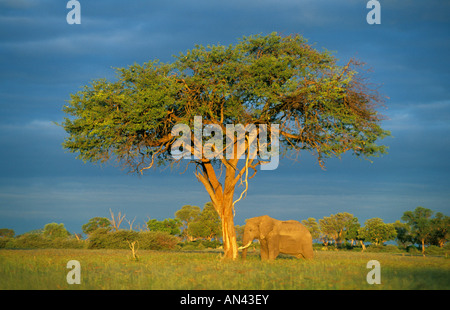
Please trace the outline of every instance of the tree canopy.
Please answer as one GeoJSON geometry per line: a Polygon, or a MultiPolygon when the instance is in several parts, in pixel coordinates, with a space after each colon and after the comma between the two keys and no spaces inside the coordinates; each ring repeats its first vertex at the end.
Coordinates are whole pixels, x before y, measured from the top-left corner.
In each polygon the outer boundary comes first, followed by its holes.
{"type": "Polygon", "coordinates": [[[430,209],[419,206],[412,211],[405,211],[401,219],[407,223],[410,227],[409,239],[414,243],[419,243],[422,247],[422,253],[425,253],[425,243],[435,243],[441,246],[448,240],[450,229],[450,217],[446,216],[439,212],[432,218],[434,212],[430,209]]]}
{"type": "Polygon", "coordinates": [[[194,164],[196,177],[204,185],[222,222],[225,257],[237,258],[237,248],[233,219],[234,203],[235,185],[244,178],[246,183],[257,172],[256,168],[289,151],[309,150],[323,167],[327,158],[341,155],[348,151],[365,158],[385,153],[386,147],[376,142],[390,134],[380,126],[382,117],[377,110],[383,100],[377,91],[362,75],[362,64],[352,59],[343,66],[339,65],[337,58],[327,51],[316,50],[300,35],[283,36],[273,33],[268,35],[257,35],[244,37],[234,45],[195,46],[192,50],[179,54],[172,63],[163,63],[157,60],[118,69],[116,81],[96,80],[72,96],[63,111],[70,116],[61,124],[69,135],[62,145],[84,161],[99,162],[115,160],[131,171],[141,172],[152,167],[178,163],[186,156],[173,156],[179,153],[179,132],[173,130],[178,123],[189,127],[189,138],[182,151],[193,155],[187,163],[194,164]],[[253,135],[247,132],[243,150],[237,146],[244,139],[236,132],[227,133],[227,125],[239,125],[248,131],[251,126],[259,126],[260,131],[253,135]],[[211,138],[202,145],[199,139],[198,132],[211,138]],[[250,150],[254,142],[259,146],[257,153],[250,150]],[[204,129],[196,128],[196,120],[200,120],[204,129]],[[218,175],[217,168],[226,173],[218,175]],[[244,158],[245,162],[238,165],[239,160],[244,158]],[[248,176],[250,168],[254,174],[248,176]]]}

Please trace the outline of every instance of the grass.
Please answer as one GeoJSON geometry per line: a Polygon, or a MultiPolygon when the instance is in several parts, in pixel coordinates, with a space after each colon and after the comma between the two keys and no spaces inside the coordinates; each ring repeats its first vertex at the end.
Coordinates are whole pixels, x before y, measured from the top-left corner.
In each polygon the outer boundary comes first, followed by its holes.
{"type": "Polygon", "coordinates": [[[247,261],[221,261],[221,254],[217,252],[182,252],[138,251],[139,261],[131,260],[131,250],[62,250],[0,250],[0,290],[32,290],[36,289],[45,290],[71,289],[92,290],[128,289],[133,290],[147,289],[152,290],[206,290],[296,290],[307,289],[318,290],[363,289],[400,290],[423,289],[431,290],[438,289],[450,289],[450,260],[442,257],[405,256],[387,253],[329,252],[316,252],[315,260],[307,261],[294,259],[289,256],[282,256],[271,262],[261,262],[256,253],[249,254],[247,261]],[[81,285],[69,285],[66,280],[67,273],[71,270],[65,267],[69,260],[78,260],[81,265],[81,285]],[[381,268],[381,285],[369,285],[366,280],[367,273],[371,270],[366,267],[368,260],[379,260],[381,268]]]}

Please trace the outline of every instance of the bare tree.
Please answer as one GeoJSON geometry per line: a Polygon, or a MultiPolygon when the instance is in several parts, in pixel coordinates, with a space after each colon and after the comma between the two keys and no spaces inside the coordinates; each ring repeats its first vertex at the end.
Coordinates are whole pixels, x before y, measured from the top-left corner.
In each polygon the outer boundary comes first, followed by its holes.
{"type": "Polygon", "coordinates": [[[128,222],[129,226],[129,230],[132,231],[133,230],[132,226],[133,228],[133,224],[136,218],[135,216],[134,219],[131,221],[130,222],[127,218],[126,221],[128,222]]]}
{"type": "Polygon", "coordinates": [[[115,217],[113,212],[109,209],[111,217],[111,221],[110,219],[111,224],[116,231],[118,231],[120,226],[125,217],[125,213],[122,217],[120,210],[118,213],[117,217],[115,217]]]}

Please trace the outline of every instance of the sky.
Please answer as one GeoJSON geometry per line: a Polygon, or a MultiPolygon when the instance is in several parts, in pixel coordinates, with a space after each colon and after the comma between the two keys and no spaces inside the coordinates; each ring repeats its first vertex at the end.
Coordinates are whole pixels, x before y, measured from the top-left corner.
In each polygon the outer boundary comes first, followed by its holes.
{"type": "Polygon", "coordinates": [[[319,218],[346,211],[357,217],[362,225],[367,219],[378,217],[389,223],[399,220],[404,212],[422,206],[450,216],[450,165],[448,161],[450,146],[450,2],[441,0],[417,1],[380,0],[381,24],[368,24],[366,18],[370,10],[364,0],[239,0],[97,1],[79,0],[81,11],[81,24],[67,24],[67,1],[43,0],[0,0],[0,228],[12,228],[18,235],[52,222],[63,223],[71,233],[81,233],[81,226],[94,217],[109,217],[109,211],[125,213],[127,219],[141,225],[150,218],[174,218],[174,213],[184,205],[202,206],[210,200],[205,190],[190,171],[183,174],[178,170],[151,170],[140,176],[130,174],[112,165],[101,166],[82,162],[62,148],[66,132],[56,124],[64,119],[62,108],[71,95],[95,79],[115,80],[115,69],[158,59],[164,62],[171,62],[174,56],[191,49],[196,45],[233,44],[244,36],[277,32],[284,35],[299,33],[318,49],[331,50],[343,65],[352,57],[362,61],[371,69],[371,82],[381,85],[380,91],[388,98],[380,112],[386,116],[381,126],[393,135],[379,142],[389,147],[389,154],[367,161],[348,155],[327,162],[326,170],[322,170],[309,153],[301,153],[297,161],[282,159],[277,169],[261,171],[250,181],[247,197],[236,204],[235,224],[243,225],[247,218],[266,214],[281,220],[319,218]]]}

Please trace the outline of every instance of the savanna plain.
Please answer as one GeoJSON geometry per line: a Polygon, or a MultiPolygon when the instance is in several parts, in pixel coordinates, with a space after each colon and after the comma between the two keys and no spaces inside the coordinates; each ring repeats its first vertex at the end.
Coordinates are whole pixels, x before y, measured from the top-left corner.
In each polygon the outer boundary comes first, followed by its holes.
{"type": "Polygon", "coordinates": [[[0,254],[0,289],[5,290],[124,290],[261,290],[377,290],[441,290],[450,289],[450,261],[447,257],[413,256],[390,253],[373,253],[326,251],[315,251],[315,259],[306,261],[282,255],[274,261],[262,262],[257,252],[250,253],[245,261],[239,259],[235,261],[223,260],[220,252],[195,251],[190,252],[170,251],[139,251],[138,260],[132,258],[128,250],[47,249],[21,250],[11,250],[1,249],[0,254]],[[368,284],[366,275],[372,270],[366,266],[370,260],[377,260],[380,264],[381,284],[368,284]],[[66,268],[69,260],[76,260],[80,262],[80,284],[68,284],[66,278],[71,269],[66,268]]]}

